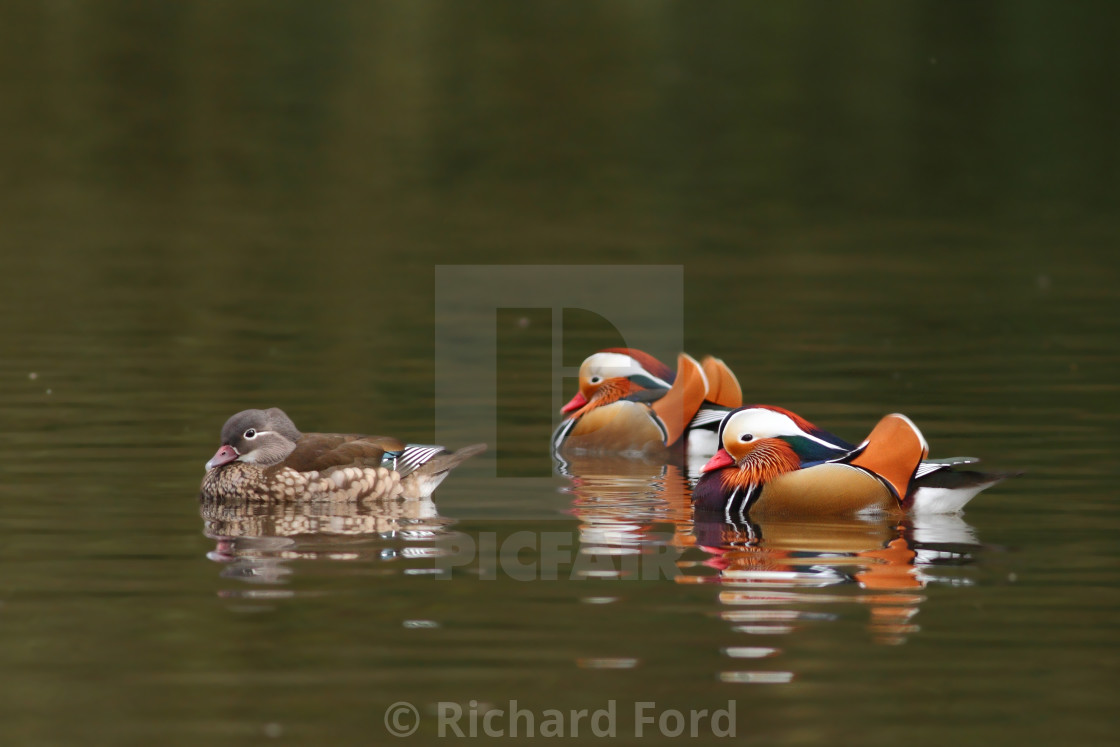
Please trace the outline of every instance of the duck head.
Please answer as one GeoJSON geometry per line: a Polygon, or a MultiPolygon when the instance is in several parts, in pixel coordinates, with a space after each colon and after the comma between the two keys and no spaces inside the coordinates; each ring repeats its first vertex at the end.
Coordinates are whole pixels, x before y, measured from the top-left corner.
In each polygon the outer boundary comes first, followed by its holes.
{"type": "Polygon", "coordinates": [[[721,423],[717,441],[722,445],[727,432],[741,436],[749,434],[757,438],[779,438],[789,445],[798,457],[801,468],[843,457],[857,447],[852,444],[814,425],[797,414],[779,407],[764,405],[753,405],[729,411],[721,423]]]}
{"type": "Polygon", "coordinates": [[[561,412],[573,417],[582,411],[648,392],[654,400],[670,389],[675,376],[671,369],[650,355],[639,350],[627,348],[610,348],[591,355],[581,364],[579,377],[580,391],[565,405],[561,408],[561,412]]]}
{"type": "Polygon", "coordinates": [[[266,410],[252,409],[240,412],[229,418],[223,427],[221,436],[222,446],[206,464],[206,470],[235,461],[250,463],[265,467],[280,463],[295,449],[296,443],[302,435],[288,416],[277,407],[266,410]]]}
{"type": "Polygon", "coordinates": [[[808,432],[791,417],[792,413],[774,408],[755,406],[739,408],[730,412],[721,423],[718,438],[721,447],[700,471],[704,474],[732,468],[736,471],[726,476],[734,478],[734,482],[744,484],[762,484],[783,473],[801,468],[801,458],[790,441],[799,437],[808,432]],[[791,433],[791,425],[795,432],[791,433]]]}

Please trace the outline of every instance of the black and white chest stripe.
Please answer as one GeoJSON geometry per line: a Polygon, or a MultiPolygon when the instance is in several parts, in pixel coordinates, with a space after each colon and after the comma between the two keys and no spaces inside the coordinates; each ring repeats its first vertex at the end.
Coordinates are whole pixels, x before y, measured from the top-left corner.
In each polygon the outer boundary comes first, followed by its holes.
{"type": "Polygon", "coordinates": [[[729,522],[747,522],[749,510],[762,494],[762,485],[752,483],[745,487],[735,487],[728,497],[725,506],[725,519],[729,522]]]}

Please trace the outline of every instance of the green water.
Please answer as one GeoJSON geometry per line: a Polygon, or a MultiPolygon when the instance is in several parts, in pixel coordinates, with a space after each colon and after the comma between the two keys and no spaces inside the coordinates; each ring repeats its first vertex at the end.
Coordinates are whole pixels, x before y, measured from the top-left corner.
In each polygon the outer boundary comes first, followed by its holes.
{"type": "Polygon", "coordinates": [[[636,734],[635,704],[682,711],[735,707],[737,739],[770,744],[1111,744],[1117,729],[1117,423],[1120,322],[1117,9],[1110,3],[249,2],[230,4],[59,1],[6,3],[0,11],[0,735],[2,744],[392,744],[383,715],[393,702],[414,703],[422,721],[409,743],[437,743],[440,703],[483,715],[496,709],[617,709],[615,743],[669,742],[654,726],[636,734]],[[761,526],[762,540],[693,522],[682,477],[661,465],[578,465],[565,476],[548,456],[549,435],[583,356],[624,341],[671,359],[678,348],[719,355],[738,373],[748,400],[783,405],[855,441],[885,412],[905,411],[922,427],[935,456],[976,455],[993,468],[1025,470],[944,523],[761,526]],[[487,439],[490,452],[460,468],[427,505],[264,517],[206,514],[195,495],[227,416],[257,406],[282,406],[304,430],[367,431],[456,446],[487,439]]]}

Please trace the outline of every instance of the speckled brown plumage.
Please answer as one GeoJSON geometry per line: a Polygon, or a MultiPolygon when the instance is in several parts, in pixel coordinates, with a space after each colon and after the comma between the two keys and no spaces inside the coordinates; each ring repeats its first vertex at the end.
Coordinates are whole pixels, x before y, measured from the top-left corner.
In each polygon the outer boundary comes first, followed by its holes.
{"type": "Polygon", "coordinates": [[[252,464],[234,462],[209,470],[205,475],[201,489],[204,496],[231,499],[268,502],[279,502],[300,499],[314,499],[348,501],[362,499],[383,499],[401,497],[404,493],[399,473],[382,467],[340,466],[321,472],[315,470],[304,472],[285,466],[262,469],[252,464]]]}
{"type": "Polygon", "coordinates": [[[208,500],[245,501],[271,503],[297,500],[328,501],[378,500],[428,497],[450,470],[467,459],[485,450],[485,444],[475,444],[452,453],[438,446],[409,445],[395,438],[354,434],[300,433],[283,411],[273,408],[268,410],[246,410],[231,417],[223,427],[221,448],[209,462],[201,487],[201,497],[208,500]]]}

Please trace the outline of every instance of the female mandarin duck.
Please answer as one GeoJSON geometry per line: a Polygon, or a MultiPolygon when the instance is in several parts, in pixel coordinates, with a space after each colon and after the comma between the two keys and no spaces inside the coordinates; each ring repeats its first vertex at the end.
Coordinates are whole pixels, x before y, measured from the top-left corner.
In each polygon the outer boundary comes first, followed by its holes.
{"type": "Polygon", "coordinates": [[[857,514],[863,512],[956,513],[980,491],[1011,475],[954,470],[953,466],[976,461],[970,458],[924,461],[929,447],[917,427],[902,414],[884,416],[865,441],[856,447],[819,428],[793,413],[777,407],[753,406],[732,410],[720,424],[719,439],[722,447],[705,466],[692,494],[697,509],[720,512],[729,521],[758,517],[857,514]]]}
{"type": "Polygon", "coordinates": [[[348,500],[428,497],[454,466],[487,449],[485,444],[470,445],[452,453],[440,446],[408,444],[392,437],[300,432],[288,416],[277,407],[266,410],[245,410],[229,418],[222,429],[222,445],[206,465],[207,471],[201,486],[202,497],[207,499],[272,502],[290,500],[348,500]]]}
{"type": "Polygon", "coordinates": [[[741,389],[733,373],[718,358],[706,357],[702,365],[686,354],[679,354],[677,373],[646,352],[630,348],[610,348],[591,355],[580,366],[580,390],[561,410],[566,416],[553,436],[553,447],[558,452],[572,454],[643,454],[666,449],[680,443],[686,434],[705,425],[712,431],[727,410],[742,405],[741,389]]]}

